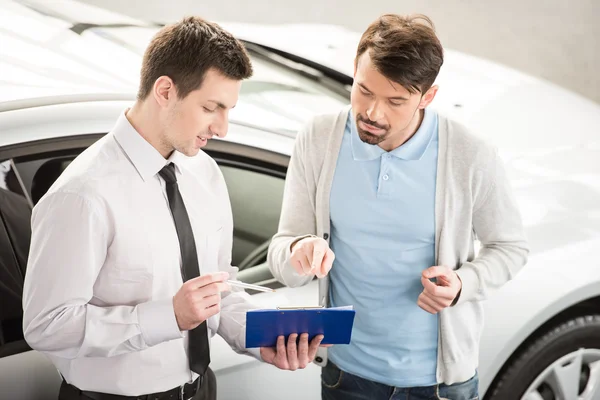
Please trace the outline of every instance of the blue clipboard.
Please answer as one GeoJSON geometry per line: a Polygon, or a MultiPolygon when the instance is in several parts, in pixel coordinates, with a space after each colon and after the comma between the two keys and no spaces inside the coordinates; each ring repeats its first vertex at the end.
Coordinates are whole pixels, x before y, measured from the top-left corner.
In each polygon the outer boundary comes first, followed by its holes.
{"type": "Polygon", "coordinates": [[[309,333],[309,340],[322,333],[324,338],[321,344],[349,344],[356,310],[344,308],[285,308],[261,310],[252,310],[247,312],[246,329],[246,348],[267,347],[275,347],[278,336],[282,335],[286,337],[293,333],[309,333]]]}

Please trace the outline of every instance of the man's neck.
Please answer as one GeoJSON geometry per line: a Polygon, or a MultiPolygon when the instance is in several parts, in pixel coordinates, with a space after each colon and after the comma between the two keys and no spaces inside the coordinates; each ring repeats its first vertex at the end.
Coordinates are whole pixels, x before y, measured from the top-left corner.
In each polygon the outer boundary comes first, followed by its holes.
{"type": "Polygon", "coordinates": [[[156,113],[148,110],[146,106],[138,101],[130,109],[126,110],[125,116],[140,136],[153,146],[165,159],[168,159],[172,151],[163,147],[165,147],[160,139],[160,124],[155,117],[156,113]]]}

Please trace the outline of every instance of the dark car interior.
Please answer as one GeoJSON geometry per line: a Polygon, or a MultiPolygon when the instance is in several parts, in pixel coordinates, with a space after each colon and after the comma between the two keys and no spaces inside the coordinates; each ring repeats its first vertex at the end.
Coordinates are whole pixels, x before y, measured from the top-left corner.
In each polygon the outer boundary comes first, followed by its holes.
{"type": "Polygon", "coordinates": [[[29,240],[17,240],[13,238],[29,238],[31,234],[30,228],[31,208],[26,199],[20,195],[0,187],[0,305],[0,357],[6,356],[18,353],[28,349],[27,343],[23,340],[22,325],[22,318],[23,314],[21,302],[23,291],[23,286],[29,248],[29,240]]]}
{"type": "Polygon", "coordinates": [[[61,157],[47,160],[37,169],[31,181],[31,196],[33,204],[36,204],[50,188],[70,163],[73,158],[59,158],[61,157]]]}

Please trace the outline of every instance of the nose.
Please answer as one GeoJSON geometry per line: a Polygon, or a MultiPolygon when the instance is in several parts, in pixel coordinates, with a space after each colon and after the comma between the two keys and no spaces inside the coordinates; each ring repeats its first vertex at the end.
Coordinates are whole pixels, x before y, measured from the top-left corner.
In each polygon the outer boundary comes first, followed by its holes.
{"type": "Polygon", "coordinates": [[[371,121],[376,121],[380,120],[383,116],[382,108],[380,106],[379,101],[375,100],[370,103],[366,113],[368,117],[371,121]]]}
{"type": "Polygon", "coordinates": [[[210,131],[216,136],[223,139],[226,135],[228,130],[228,113],[224,112],[209,126],[210,131]]]}

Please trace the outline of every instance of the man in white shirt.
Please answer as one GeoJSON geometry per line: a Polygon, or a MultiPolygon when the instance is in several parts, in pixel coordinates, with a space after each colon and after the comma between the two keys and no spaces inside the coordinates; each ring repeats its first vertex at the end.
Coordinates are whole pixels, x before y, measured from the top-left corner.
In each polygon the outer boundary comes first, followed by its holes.
{"type": "Polygon", "coordinates": [[[228,127],[228,111],[236,105],[242,80],[252,75],[251,63],[242,44],[217,25],[192,16],[161,30],[151,41],[144,56],[137,102],[120,116],[113,130],[74,160],[34,208],[32,218],[32,240],[23,297],[25,338],[32,348],[47,353],[64,378],[58,399],[216,399],[216,381],[210,368],[209,338],[217,332],[238,352],[247,353],[285,370],[303,368],[312,361],[323,336],[318,336],[309,343],[306,335],[291,335],[287,345],[281,336],[276,348],[245,349],[245,313],[254,308],[247,293],[232,290],[225,281],[234,277],[236,269],[230,267],[233,224],[227,189],[217,164],[200,150],[212,136],[224,137],[228,127]]]}

